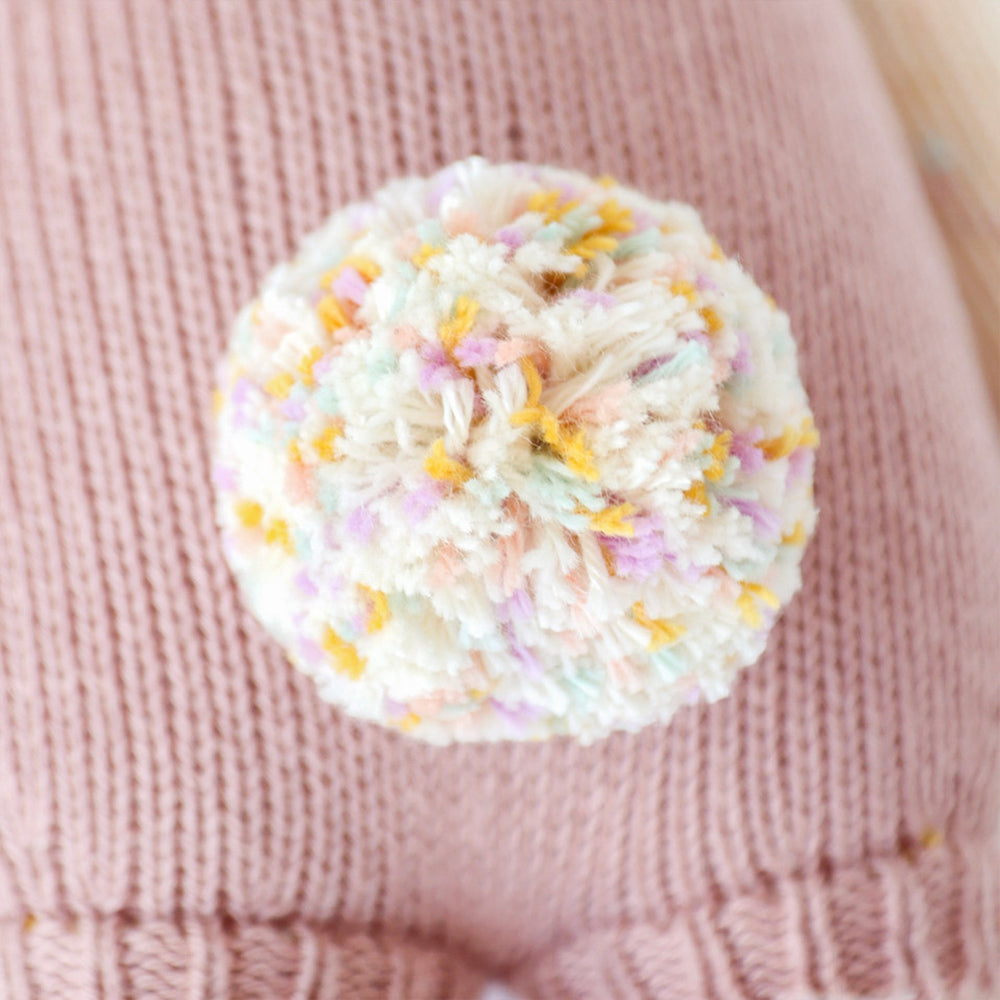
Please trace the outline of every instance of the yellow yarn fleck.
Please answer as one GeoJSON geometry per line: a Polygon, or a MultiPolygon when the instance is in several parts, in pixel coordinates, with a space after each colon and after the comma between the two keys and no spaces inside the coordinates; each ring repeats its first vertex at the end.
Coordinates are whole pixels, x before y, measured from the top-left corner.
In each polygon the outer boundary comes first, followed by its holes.
{"type": "Polygon", "coordinates": [[[737,606],[743,618],[751,628],[759,628],[763,621],[761,613],[754,599],[755,597],[776,610],[781,605],[778,597],[768,588],[760,584],[749,582],[744,582],[737,600],[737,606]]]}
{"type": "Polygon", "coordinates": [[[343,434],[342,427],[335,424],[330,424],[312,441],[312,446],[319,458],[324,461],[332,461],[336,459],[335,440],[343,434]]]}
{"type": "Polygon", "coordinates": [[[418,250],[411,259],[413,264],[419,268],[424,267],[429,260],[434,256],[443,252],[444,248],[424,243],[418,250]]]}
{"type": "Polygon", "coordinates": [[[920,838],[920,846],[926,850],[933,850],[942,846],[945,842],[943,833],[938,828],[930,827],[924,831],[920,838]]]}
{"type": "Polygon", "coordinates": [[[480,308],[479,303],[466,296],[462,295],[456,301],[453,316],[441,324],[439,328],[439,338],[446,351],[451,354],[461,341],[468,333],[474,324],[480,308]]]}
{"type": "Polygon", "coordinates": [[[281,373],[271,378],[265,385],[265,391],[277,398],[283,400],[287,398],[295,381],[294,376],[289,373],[281,373]]]}
{"type": "Polygon", "coordinates": [[[725,473],[725,465],[729,455],[729,451],[733,435],[731,431],[727,430],[716,436],[708,453],[713,459],[711,466],[704,472],[705,478],[711,481],[719,481],[725,473]]]}
{"type": "Polygon", "coordinates": [[[258,502],[247,499],[243,499],[236,502],[234,506],[236,515],[241,525],[247,528],[253,528],[259,526],[263,517],[263,508],[258,502]]]}
{"type": "Polygon", "coordinates": [[[567,213],[579,205],[579,200],[570,200],[560,206],[559,201],[563,196],[562,191],[550,189],[533,192],[528,201],[528,211],[537,212],[544,214],[547,222],[552,222],[560,220],[567,213]]]}
{"type": "Polygon", "coordinates": [[[636,509],[631,503],[623,503],[619,505],[606,508],[591,515],[590,524],[594,531],[607,535],[623,537],[633,537],[636,531],[633,524],[625,521],[624,519],[634,513],[636,509]]]}
{"type": "Polygon", "coordinates": [[[313,376],[313,367],[323,356],[323,349],[318,346],[314,346],[300,359],[297,369],[302,375],[302,380],[305,385],[310,386],[314,384],[315,380],[313,376]]]}
{"type": "Polygon", "coordinates": [[[675,642],[685,634],[686,629],[683,625],[664,619],[650,619],[641,600],[632,605],[632,615],[637,624],[649,629],[652,634],[648,647],[648,651],[653,652],[664,646],[675,642]]]}
{"type": "Polygon", "coordinates": [[[800,434],[799,447],[818,448],[820,441],[820,436],[811,417],[806,417],[802,422],[800,429],[800,434]]]}
{"type": "Polygon", "coordinates": [[[525,407],[510,416],[512,426],[538,425],[543,439],[573,472],[595,482],[599,477],[599,473],[593,461],[593,455],[587,447],[584,433],[582,429],[571,432],[565,428],[547,407],[538,405],[542,391],[542,379],[531,358],[524,356],[519,361],[525,379],[528,395],[525,407]]]}
{"type": "Polygon", "coordinates": [[[708,514],[709,506],[707,491],[704,480],[697,480],[682,494],[686,499],[699,504],[704,507],[703,516],[708,514]]]}
{"type": "Polygon", "coordinates": [[[671,294],[685,297],[689,303],[693,303],[697,297],[697,290],[693,283],[685,280],[675,280],[670,285],[670,290],[671,294]]]}
{"type": "Polygon", "coordinates": [[[593,461],[593,455],[586,446],[584,430],[578,429],[571,433],[561,426],[554,414],[546,407],[536,407],[532,410],[523,410],[512,416],[512,422],[516,424],[536,422],[541,430],[543,439],[573,472],[591,481],[598,481],[599,473],[593,461]]]}
{"type": "Polygon", "coordinates": [[[424,461],[424,469],[435,479],[449,482],[455,486],[461,486],[472,477],[473,471],[467,464],[452,458],[446,452],[443,438],[439,438],[434,443],[424,461]]]}
{"type": "Polygon", "coordinates": [[[786,545],[803,545],[806,541],[806,534],[802,522],[797,522],[791,532],[782,536],[782,543],[786,545]]]}
{"type": "Polygon", "coordinates": [[[410,711],[406,716],[396,722],[396,726],[403,732],[410,732],[419,725],[422,720],[420,716],[410,711]]]}
{"type": "Polygon", "coordinates": [[[757,446],[768,460],[774,461],[786,456],[800,446],[814,448],[819,445],[819,434],[811,418],[806,416],[799,427],[791,426],[786,427],[778,437],[759,442],[757,446]]]}
{"type": "Polygon", "coordinates": [[[528,392],[526,408],[533,408],[539,403],[543,386],[540,374],[533,360],[529,356],[524,356],[518,361],[523,374],[528,392]]]}
{"type": "Polygon", "coordinates": [[[367,627],[368,633],[375,633],[384,627],[391,617],[389,608],[387,595],[382,591],[369,588],[363,585],[359,585],[359,589],[371,606],[367,627]]]}
{"type": "Polygon", "coordinates": [[[708,332],[714,334],[723,328],[724,324],[722,320],[715,309],[709,305],[700,310],[700,314],[705,321],[708,329],[708,332]]]}
{"type": "Polygon", "coordinates": [[[288,523],[284,519],[276,518],[270,522],[265,531],[265,541],[270,544],[280,547],[290,554],[294,554],[294,548],[289,531],[288,523]]]}
{"type": "Polygon", "coordinates": [[[322,643],[322,647],[331,657],[337,670],[355,680],[361,677],[365,669],[366,661],[359,655],[355,646],[345,640],[331,627],[327,625],[322,643]]]}
{"type": "Polygon", "coordinates": [[[632,231],[634,227],[631,208],[620,205],[615,198],[610,198],[601,205],[598,211],[603,223],[602,230],[610,232],[619,232],[623,233],[632,231]]]}
{"type": "Polygon", "coordinates": [[[598,230],[587,234],[575,244],[568,248],[567,253],[580,257],[584,260],[591,260],[600,252],[612,251],[618,246],[618,240],[614,237],[605,234],[598,230]]]}
{"type": "Polygon", "coordinates": [[[347,325],[347,319],[342,307],[337,298],[332,293],[321,298],[316,308],[317,313],[326,331],[331,333],[347,325]]]}

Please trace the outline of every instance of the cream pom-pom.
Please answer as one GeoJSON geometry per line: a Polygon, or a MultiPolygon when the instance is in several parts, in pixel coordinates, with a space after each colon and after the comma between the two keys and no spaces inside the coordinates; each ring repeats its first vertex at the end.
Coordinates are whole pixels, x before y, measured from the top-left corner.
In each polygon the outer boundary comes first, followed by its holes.
{"type": "Polygon", "coordinates": [[[305,239],[295,259],[274,269],[238,317],[218,375],[214,473],[225,553],[253,611],[325,697],[351,713],[435,742],[574,736],[584,741],[666,720],[686,702],[726,696],[738,671],[759,658],[778,612],[800,586],[800,557],[817,521],[811,481],[817,434],[800,378],[788,318],[706,231],[693,208],[564,169],[515,163],[493,165],[477,156],[430,176],[392,181],[369,201],[343,207],[305,239]]]}

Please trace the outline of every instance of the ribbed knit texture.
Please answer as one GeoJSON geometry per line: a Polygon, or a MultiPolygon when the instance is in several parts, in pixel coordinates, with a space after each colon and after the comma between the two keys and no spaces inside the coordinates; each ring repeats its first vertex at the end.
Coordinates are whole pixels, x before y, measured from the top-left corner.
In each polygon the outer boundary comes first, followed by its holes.
{"type": "Polygon", "coordinates": [[[1000,867],[996,853],[1000,724],[1000,449],[966,320],[899,128],[848,10],[835,2],[476,2],[98,2],[17,0],[0,5],[0,993],[3,1000],[470,997],[493,975],[538,998],[991,997],[1000,992],[1000,867]],[[790,314],[823,443],[817,468],[818,532],[803,563],[804,588],[728,701],[683,710],[672,723],[582,748],[570,742],[433,748],[343,716],[319,699],[243,607],[219,550],[207,461],[212,372],[237,305],[325,212],[403,172],[424,172],[475,151],[613,174],[658,196],[688,200],[790,314]]]}
{"type": "Polygon", "coordinates": [[[993,0],[891,0],[855,0],[857,10],[878,64],[885,77],[918,162],[926,190],[953,257],[954,271],[977,333],[983,365],[996,409],[1000,414],[1000,126],[1000,6],[993,0]]]}

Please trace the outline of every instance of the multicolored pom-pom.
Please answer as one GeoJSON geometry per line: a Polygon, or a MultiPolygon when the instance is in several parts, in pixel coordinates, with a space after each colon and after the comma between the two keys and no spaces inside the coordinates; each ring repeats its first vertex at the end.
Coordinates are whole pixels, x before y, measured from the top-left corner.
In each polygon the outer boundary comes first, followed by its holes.
{"type": "Polygon", "coordinates": [[[338,210],[265,280],[257,298],[240,312],[218,378],[214,473],[225,552],[255,614],[328,699],[351,713],[432,741],[528,739],[567,734],[585,741],[669,719],[682,704],[726,696],[738,671],[759,658],[778,612],[800,586],[800,559],[817,520],[811,481],[817,434],[799,376],[788,318],[733,259],[726,258],[691,207],[567,170],[471,158],[425,178],[395,180],[367,201],[338,210]]]}

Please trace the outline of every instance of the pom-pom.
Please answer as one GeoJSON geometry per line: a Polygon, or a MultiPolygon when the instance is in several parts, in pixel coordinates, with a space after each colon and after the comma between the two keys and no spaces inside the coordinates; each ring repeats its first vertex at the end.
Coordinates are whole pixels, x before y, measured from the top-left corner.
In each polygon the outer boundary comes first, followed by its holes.
{"type": "Polygon", "coordinates": [[[472,157],[429,177],[394,180],[369,200],[340,209],[304,241],[295,259],[274,269],[238,317],[218,375],[214,475],[225,553],[254,613],[326,698],[349,712],[435,742],[574,736],[584,741],[666,720],[683,704],[726,696],[738,671],[759,658],[779,611],[800,586],[800,559],[816,522],[812,483],[816,430],[799,376],[788,317],[717,244],[690,205],[654,200],[617,182],[552,167],[491,163],[472,157]]]}

